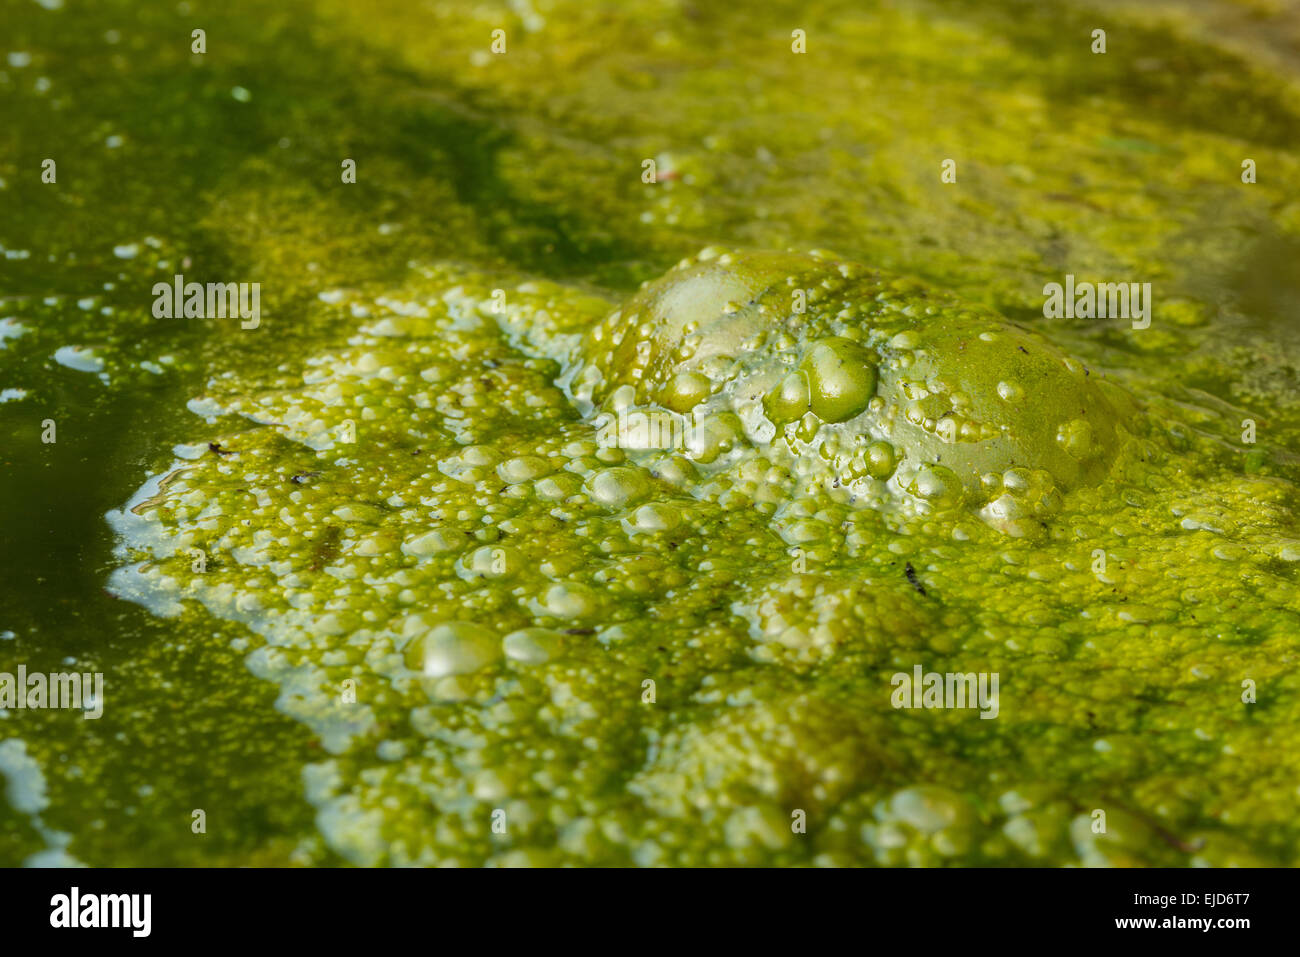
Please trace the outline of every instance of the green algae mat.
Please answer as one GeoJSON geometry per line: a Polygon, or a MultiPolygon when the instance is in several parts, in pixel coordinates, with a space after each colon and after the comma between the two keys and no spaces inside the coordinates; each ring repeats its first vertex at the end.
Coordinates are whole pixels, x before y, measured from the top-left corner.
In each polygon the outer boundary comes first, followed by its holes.
{"type": "Polygon", "coordinates": [[[484,3],[2,0],[0,41],[0,865],[371,865],[1288,866],[1300,862],[1300,271],[1300,8],[1285,0],[1067,3],[853,2],[484,3]]]}

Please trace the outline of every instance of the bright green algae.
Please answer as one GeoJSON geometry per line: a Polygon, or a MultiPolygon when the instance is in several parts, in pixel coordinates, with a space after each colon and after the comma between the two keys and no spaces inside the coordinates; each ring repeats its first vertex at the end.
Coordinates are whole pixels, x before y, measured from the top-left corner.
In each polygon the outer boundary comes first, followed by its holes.
{"type": "Polygon", "coordinates": [[[126,500],[147,469],[159,475],[114,522],[129,560],[110,588],[172,619],[114,612],[112,641],[88,642],[106,566],[87,571],[80,627],[20,633],[19,660],[105,662],[111,705],[102,723],[10,712],[23,751],[5,750],[4,860],[62,847],[83,861],[457,863],[1295,863],[1296,474],[1295,291],[1286,269],[1296,245],[1293,66],[1260,53],[1259,31],[1225,4],[1203,21],[1105,12],[1113,55],[1085,53],[1099,14],[1019,8],[774,6],[756,30],[748,14],[670,8],[620,23],[595,4],[538,9],[543,25],[489,8],[438,10],[415,30],[406,4],[294,6],[309,27],[257,26],[237,4],[202,18],[243,43],[198,63],[165,40],[201,24],[163,8],[88,14],[80,69],[57,19],[36,7],[15,18],[35,69],[7,71],[18,157],[0,169],[16,211],[0,240],[33,256],[0,263],[23,332],[0,357],[28,398],[7,404],[6,462],[26,463],[46,408],[79,425],[61,441],[89,458],[59,461],[69,497],[105,462],[101,512],[126,500]],[[205,278],[262,280],[265,335],[149,319],[144,291],[188,257],[205,278]],[[1158,288],[1153,326],[1042,319],[1039,291],[1069,270],[1082,278],[1152,280],[1158,288]],[[919,663],[931,671],[1000,671],[1000,716],[890,708],[890,675],[919,663]],[[622,408],[704,413],[710,424],[677,454],[600,449],[597,413],[622,408]],[[52,124],[96,157],[46,193],[23,185],[52,124]],[[699,323],[699,342],[676,326],[610,339],[698,268],[713,278],[663,320],[699,323]],[[45,365],[62,345],[93,346],[104,378],[45,365]],[[512,31],[508,58],[485,60],[486,36],[500,24],[512,31]],[[767,249],[828,244],[837,254],[729,252],[731,243],[767,249]],[[337,185],[338,158],[360,156],[360,189],[337,185]],[[125,25],[133,61],[93,38],[125,25]],[[654,186],[639,182],[643,156],[673,175],[654,186]],[[211,834],[191,835],[189,808],[208,807],[211,834]],[[794,26],[810,35],[806,60],[786,53],[794,26]],[[1252,187],[1236,179],[1244,155],[1266,170],[1252,187]],[[945,156],[958,158],[958,184],[938,183],[945,156]],[[1261,423],[1258,446],[1240,442],[1244,417],[1261,423]],[[811,289],[805,314],[791,314],[794,288],[811,289]],[[188,547],[204,548],[208,569],[194,574],[188,547]],[[1258,704],[1240,702],[1245,678],[1258,682],[1258,704]],[[790,832],[793,809],[807,811],[807,834],[790,832]],[[1108,834],[1090,833],[1096,808],[1107,810],[1108,834]]]}
{"type": "Polygon", "coordinates": [[[1188,457],[1119,391],[1109,400],[1084,366],[1002,321],[827,256],[760,256],[710,250],[599,323],[591,297],[531,281],[509,287],[498,327],[491,288],[458,271],[428,269],[397,298],[343,299],[334,307],[368,315],[349,342],[309,359],[297,385],[259,389],[239,380],[219,384],[194,410],[261,424],[212,432],[218,447],[149,485],[116,522],[129,544],[152,556],[116,575],[112,588],[167,614],[189,597],[220,617],[245,622],[268,641],[249,665],[282,688],[280,706],[311,726],[333,757],[309,768],[306,786],[329,844],[356,863],[1122,862],[1227,864],[1269,860],[1291,825],[1295,761],[1273,741],[1289,705],[1274,701],[1267,721],[1239,699],[1242,678],[1266,687],[1284,672],[1298,603],[1291,564],[1300,558],[1288,482],[1244,475],[1204,439],[1188,457]],[[805,418],[778,436],[760,420],[761,392],[830,335],[879,352],[880,382],[863,413],[839,423],[805,418]],[[693,370],[713,380],[699,416],[703,441],[678,451],[601,448],[587,396],[631,399],[693,370]],[[919,662],[931,670],[1000,673],[1000,713],[992,728],[965,712],[894,712],[888,677],[919,662]],[[1010,410],[978,416],[997,436],[931,436],[891,403],[891,380],[981,410],[990,390],[1010,410]],[[668,298],[672,324],[640,358],[611,329],[646,331],[642,308],[668,298]],[[855,448],[894,439],[895,475],[873,478],[855,448]],[[794,286],[818,288],[803,316],[774,308],[794,286]],[[993,376],[1039,398],[1033,411],[997,396],[993,376]],[[1080,445],[1068,427],[1081,413],[1096,418],[1096,442],[1080,445]],[[1007,362],[964,358],[963,342],[1005,350],[1007,362]],[[1056,458],[1105,463],[1099,485],[1056,458]],[[1089,828],[1094,808],[1114,816],[1103,837],[1089,828]],[[191,572],[193,546],[213,556],[203,574],[191,572]],[[505,810],[508,833],[493,837],[490,813],[505,810]],[[791,833],[793,811],[809,814],[808,834],[791,833]],[[1106,551],[1105,573],[1094,572],[1094,548],[1106,551]],[[980,472],[969,490],[954,469],[980,472]],[[924,595],[902,573],[914,564],[924,595]]]}

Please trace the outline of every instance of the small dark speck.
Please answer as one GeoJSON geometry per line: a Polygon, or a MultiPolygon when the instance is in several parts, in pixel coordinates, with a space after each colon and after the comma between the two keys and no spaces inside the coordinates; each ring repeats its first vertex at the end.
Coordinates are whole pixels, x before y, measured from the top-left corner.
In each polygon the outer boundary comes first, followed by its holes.
{"type": "Polygon", "coordinates": [[[564,633],[570,635],[590,635],[595,633],[595,629],[591,628],[572,628],[568,629],[565,629],[564,633]]]}
{"type": "Polygon", "coordinates": [[[915,589],[922,595],[926,595],[926,590],[920,583],[912,565],[909,561],[905,566],[905,574],[908,580],[915,589]]]}
{"type": "Polygon", "coordinates": [[[1027,350],[1022,346],[1018,346],[1019,351],[1027,355],[1029,354],[1027,350]]]}

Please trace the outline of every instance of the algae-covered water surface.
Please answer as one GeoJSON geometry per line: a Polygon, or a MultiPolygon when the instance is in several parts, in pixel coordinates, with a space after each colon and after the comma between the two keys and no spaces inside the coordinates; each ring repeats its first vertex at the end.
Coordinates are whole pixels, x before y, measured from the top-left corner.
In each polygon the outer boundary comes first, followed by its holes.
{"type": "Polygon", "coordinates": [[[774,865],[1247,866],[1300,864],[1300,454],[1300,11],[1293,2],[771,2],[753,10],[721,3],[119,2],[2,0],[0,51],[0,865],[774,865]]]}

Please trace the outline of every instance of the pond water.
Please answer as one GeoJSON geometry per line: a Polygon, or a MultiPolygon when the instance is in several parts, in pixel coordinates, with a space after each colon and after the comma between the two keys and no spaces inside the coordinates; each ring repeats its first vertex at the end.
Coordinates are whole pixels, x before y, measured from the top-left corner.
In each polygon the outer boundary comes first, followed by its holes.
{"type": "Polygon", "coordinates": [[[1297,862],[1300,388],[1296,13],[1289,3],[769,3],[760,13],[707,3],[665,4],[629,17],[618,3],[281,3],[5,3],[0,128],[0,673],[102,675],[95,711],[0,705],[0,864],[366,864],[1290,865],[1297,862]],[[1050,283],[1098,295],[1051,309],[1050,283]]]}

